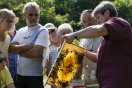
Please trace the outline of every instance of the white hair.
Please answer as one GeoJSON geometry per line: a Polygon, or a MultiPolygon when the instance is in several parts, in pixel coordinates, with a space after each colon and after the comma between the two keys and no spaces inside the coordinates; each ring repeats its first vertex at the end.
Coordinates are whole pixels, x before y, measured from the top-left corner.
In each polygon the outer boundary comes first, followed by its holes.
{"type": "Polygon", "coordinates": [[[58,28],[57,33],[58,36],[62,30],[70,30],[68,31],[73,32],[73,30],[70,24],[66,23],[61,24],[58,28]]]}
{"type": "Polygon", "coordinates": [[[31,6],[36,7],[36,8],[38,12],[38,14],[40,14],[40,10],[39,5],[35,2],[30,2],[26,4],[23,10],[23,13],[26,13],[27,8],[31,6]]]}

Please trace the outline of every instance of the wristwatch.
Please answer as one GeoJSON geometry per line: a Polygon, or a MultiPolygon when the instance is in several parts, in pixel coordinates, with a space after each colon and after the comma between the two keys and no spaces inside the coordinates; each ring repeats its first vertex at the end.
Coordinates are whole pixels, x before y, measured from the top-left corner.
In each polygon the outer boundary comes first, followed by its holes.
{"type": "Polygon", "coordinates": [[[75,31],[73,35],[74,37],[74,38],[78,40],[77,35],[77,33],[75,31]]]}

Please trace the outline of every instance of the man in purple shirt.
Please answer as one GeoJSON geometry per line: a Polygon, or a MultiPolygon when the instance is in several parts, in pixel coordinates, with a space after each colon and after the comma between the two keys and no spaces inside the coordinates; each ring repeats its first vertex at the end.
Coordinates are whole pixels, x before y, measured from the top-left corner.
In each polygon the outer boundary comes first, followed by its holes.
{"type": "Polygon", "coordinates": [[[132,29],[129,23],[125,20],[121,18],[117,17],[117,11],[115,7],[111,2],[107,1],[103,1],[94,9],[93,13],[92,13],[95,18],[97,18],[99,25],[92,26],[88,27],[76,32],[64,35],[63,38],[64,39],[69,43],[76,38],[93,38],[101,36],[105,37],[104,38],[100,46],[98,53],[92,53],[88,51],[86,52],[85,56],[94,62],[97,62],[97,66],[96,75],[100,88],[132,88],[132,29]]]}

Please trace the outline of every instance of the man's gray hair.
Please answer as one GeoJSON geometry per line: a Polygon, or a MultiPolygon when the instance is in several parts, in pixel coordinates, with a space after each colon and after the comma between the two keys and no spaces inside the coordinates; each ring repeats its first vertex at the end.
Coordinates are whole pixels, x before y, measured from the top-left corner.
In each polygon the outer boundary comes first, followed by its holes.
{"type": "Polygon", "coordinates": [[[108,10],[110,11],[110,17],[117,17],[118,15],[117,11],[115,7],[111,2],[107,1],[103,1],[93,10],[92,15],[93,16],[94,16],[100,13],[100,14],[104,15],[105,11],[108,10]]]}
{"type": "Polygon", "coordinates": [[[26,4],[23,10],[23,13],[26,13],[27,8],[31,6],[36,7],[36,8],[38,12],[38,14],[40,14],[40,10],[39,5],[35,2],[30,2],[26,4]]]}
{"type": "Polygon", "coordinates": [[[57,33],[58,36],[62,30],[68,30],[72,32],[73,32],[73,30],[70,24],[66,23],[61,24],[58,28],[57,33]]]}
{"type": "Polygon", "coordinates": [[[92,11],[93,10],[87,9],[89,10],[84,10],[81,14],[80,18],[81,22],[83,22],[82,19],[83,15],[87,13],[90,13],[91,15],[92,11]]]}
{"type": "Polygon", "coordinates": [[[5,19],[11,17],[15,18],[16,17],[12,10],[5,9],[1,9],[0,12],[0,21],[5,19]]]}

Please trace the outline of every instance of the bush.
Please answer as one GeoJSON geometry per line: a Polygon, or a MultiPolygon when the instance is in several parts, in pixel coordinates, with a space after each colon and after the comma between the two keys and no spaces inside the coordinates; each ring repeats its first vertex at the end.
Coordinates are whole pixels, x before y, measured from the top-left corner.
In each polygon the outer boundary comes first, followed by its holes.
{"type": "Polygon", "coordinates": [[[131,25],[132,27],[132,2],[131,4],[132,0],[115,0],[113,3],[117,9],[118,13],[118,16],[121,17],[129,22],[131,25]]]}

